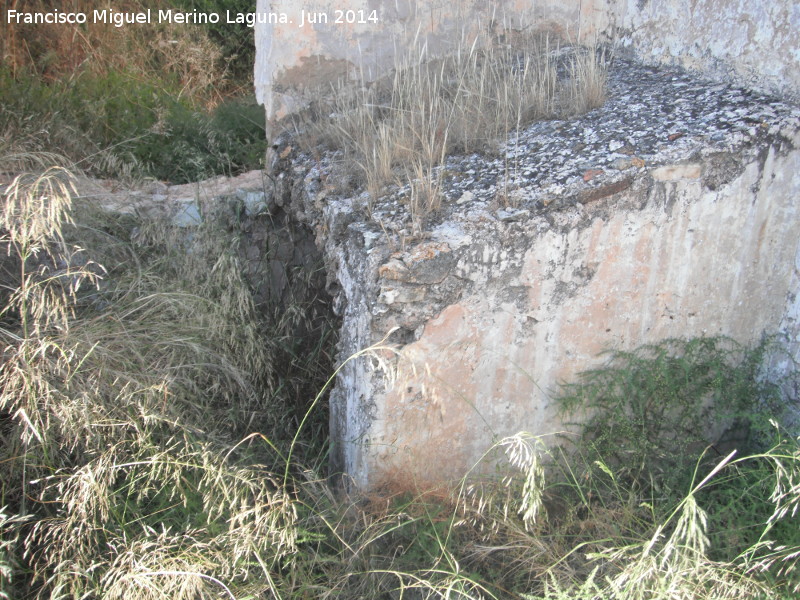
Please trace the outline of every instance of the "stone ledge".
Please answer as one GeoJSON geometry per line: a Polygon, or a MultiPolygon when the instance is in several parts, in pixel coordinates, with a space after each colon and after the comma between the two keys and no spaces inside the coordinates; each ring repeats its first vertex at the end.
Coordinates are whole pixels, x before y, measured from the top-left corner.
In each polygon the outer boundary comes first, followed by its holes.
{"type": "Polygon", "coordinates": [[[677,69],[654,69],[618,59],[610,76],[609,101],[601,108],[573,120],[535,123],[504,144],[501,157],[451,156],[443,167],[443,212],[430,217],[423,231],[414,231],[399,188],[372,203],[373,220],[366,217],[364,197],[339,198],[325,185],[335,157],[325,156],[313,164],[297,161],[292,169],[301,176],[293,186],[292,208],[320,231],[336,306],[344,321],[338,356],[342,360],[390,334],[399,351],[391,375],[365,360],[344,366],[331,397],[331,432],[336,443],[335,466],[347,472],[359,486],[369,487],[389,472],[406,473],[421,483],[457,479],[470,468],[496,437],[523,429],[543,434],[564,429],[550,398],[557,383],[597,364],[599,352],[607,348],[628,349],[666,337],[726,334],[746,342],[769,330],[800,336],[797,322],[783,317],[797,313],[800,294],[793,268],[800,238],[800,110],[795,106],[730,85],[712,83],[677,69]],[[441,447],[460,439],[458,453],[442,457],[441,447]],[[513,180],[503,179],[513,164],[513,180]]]}

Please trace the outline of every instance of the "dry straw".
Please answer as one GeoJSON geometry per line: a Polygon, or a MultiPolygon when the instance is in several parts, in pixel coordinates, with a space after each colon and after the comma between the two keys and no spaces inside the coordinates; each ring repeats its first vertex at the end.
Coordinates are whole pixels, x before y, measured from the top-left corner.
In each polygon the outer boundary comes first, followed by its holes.
{"type": "Polygon", "coordinates": [[[442,201],[440,165],[450,153],[495,153],[497,145],[508,133],[538,119],[570,117],[601,105],[605,98],[606,64],[605,54],[597,49],[565,47],[545,35],[518,35],[512,44],[499,42],[486,32],[470,40],[464,39],[451,55],[431,59],[426,45],[420,42],[399,59],[391,75],[371,83],[363,78],[354,85],[344,85],[334,90],[330,98],[318,99],[310,118],[301,125],[308,144],[321,143],[344,149],[346,161],[358,168],[356,179],[363,182],[373,203],[387,191],[387,186],[410,184],[407,200],[409,210],[417,227],[429,213],[439,210],[442,201]]]}

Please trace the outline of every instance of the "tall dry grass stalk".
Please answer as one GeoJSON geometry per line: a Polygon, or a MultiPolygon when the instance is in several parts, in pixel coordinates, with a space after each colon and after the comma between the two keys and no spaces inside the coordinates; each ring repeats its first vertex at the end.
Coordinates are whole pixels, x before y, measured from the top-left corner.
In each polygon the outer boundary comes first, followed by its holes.
{"type": "Polygon", "coordinates": [[[371,83],[362,79],[354,86],[343,86],[333,92],[333,100],[319,100],[314,118],[302,126],[309,141],[344,148],[347,159],[357,166],[366,189],[373,200],[382,195],[389,184],[401,186],[410,183],[409,209],[416,222],[438,209],[441,201],[438,168],[449,153],[496,152],[495,144],[513,130],[538,119],[572,116],[601,105],[605,96],[606,62],[604,54],[596,49],[576,49],[565,54],[556,42],[547,37],[519,36],[513,45],[495,43],[489,34],[481,34],[468,43],[464,42],[449,56],[431,59],[424,44],[412,49],[396,64],[393,75],[371,83]]]}
{"type": "Polygon", "coordinates": [[[518,470],[494,484],[486,480],[463,486],[453,527],[468,527],[480,535],[460,539],[464,552],[459,556],[462,567],[491,569],[499,586],[526,590],[518,596],[527,600],[602,600],[615,598],[648,599],[718,600],[742,598],[792,598],[800,589],[797,567],[800,562],[800,543],[796,531],[796,513],[800,495],[794,483],[800,470],[800,438],[785,437],[766,452],[736,458],[736,451],[713,463],[698,459],[696,477],[707,467],[708,472],[685,491],[664,489],[659,496],[645,495],[645,487],[619,479],[606,464],[595,463],[605,474],[608,487],[574,474],[582,458],[549,448],[538,438],[519,433],[499,442],[495,448],[507,455],[511,466],[518,470]],[[726,547],[715,547],[728,518],[712,490],[732,486],[737,502],[737,517],[753,528],[746,551],[737,554],[726,547]],[[754,511],[749,496],[758,494],[772,506],[765,516],[754,511]],[[761,485],[754,488],[741,481],[754,474],[761,485]],[[544,515],[543,508],[529,513],[530,507],[548,506],[545,519],[529,518],[544,515]],[[789,519],[782,522],[783,531],[775,530],[776,519],[789,519]]]}
{"type": "Polygon", "coordinates": [[[258,456],[275,466],[280,456],[237,441],[254,430],[285,432],[290,412],[277,401],[271,345],[259,329],[259,319],[227,236],[213,227],[198,230],[191,239],[161,223],[140,224],[136,243],[131,243],[132,224],[75,201],[73,180],[67,171],[57,167],[38,174],[17,176],[2,194],[0,225],[4,303],[0,317],[3,363],[0,372],[0,497],[10,517],[2,522],[3,572],[16,563],[15,582],[31,587],[30,597],[217,598],[220,578],[233,587],[269,588],[270,573],[296,549],[297,504],[258,456]],[[13,545],[13,561],[4,558],[13,545]]]}
{"type": "MultiPolygon", "coordinates": [[[[229,77],[220,47],[211,41],[205,28],[166,23],[144,27],[134,26],[117,27],[112,23],[93,23],[88,27],[68,23],[28,25],[10,22],[4,17],[0,22],[0,54],[13,76],[29,71],[37,72],[46,80],[75,77],[82,69],[99,76],[117,71],[135,74],[143,81],[164,82],[170,79],[178,84],[181,95],[201,102],[213,104],[220,100],[219,94],[226,89],[229,77]]],[[[94,10],[137,13],[156,5],[146,0],[130,0],[112,2],[108,0],[88,0],[65,3],[57,7],[61,12],[80,11],[92,15],[94,10]]],[[[53,3],[42,0],[16,0],[8,8],[23,12],[53,12],[53,3]]]]}

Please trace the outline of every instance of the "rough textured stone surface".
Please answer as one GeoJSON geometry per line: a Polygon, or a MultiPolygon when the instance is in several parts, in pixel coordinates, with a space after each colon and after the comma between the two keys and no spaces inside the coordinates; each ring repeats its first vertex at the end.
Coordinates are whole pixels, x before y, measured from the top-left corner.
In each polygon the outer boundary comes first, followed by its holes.
{"type": "Polygon", "coordinates": [[[551,399],[560,382],[598,364],[598,354],[609,348],[628,349],[673,336],[728,335],[746,343],[778,329],[786,334],[798,359],[800,222],[800,110],[791,105],[735,86],[697,78],[680,69],[658,69],[619,59],[611,70],[608,102],[600,109],[573,120],[535,123],[507,142],[499,156],[452,156],[443,167],[444,209],[415,230],[404,202],[405,188],[393,189],[373,204],[369,219],[364,196],[340,198],[329,182],[337,155],[325,155],[313,161],[298,157],[285,177],[290,211],[313,227],[326,257],[330,291],[343,322],[339,352],[341,361],[385,339],[381,349],[349,361],[341,370],[331,401],[334,462],[361,487],[374,487],[387,477],[427,484],[460,478],[498,437],[524,429],[540,435],[564,430],[551,399]]]}
{"type": "MultiPolygon", "coordinates": [[[[194,183],[179,185],[168,185],[157,181],[146,183],[134,189],[120,186],[118,182],[82,178],[77,181],[78,196],[112,212],[164,219],[175,226],[186,230],[186,235],[191,237],[193,229],[210,220],[236,234],[239,240],[238,249],[242,267],[252,286],[256,305],[276,310],[291,302],[290,297],[299,293],[298,288],[323,287],[322,257],[310,230],[284,210],[284,193],[279,181],[273,181],[261,171],[252,171],[233,177],[218,177],[194,183]]],[[[326,302],[321,295],[320,303],[326,302]]]]}
{"type": "Polygon", "coordinates": [[[765,2],[749,2],[742,0],[619,0],[612,2],[602,0],[598,3],[610,7],[612,28],[608,31],[623,47],[630,48],[640,57],[654,63],[675,64],[712,74],[720,79],[733,78],[751,87],[800,98],[800,47],[797,34],[800,29],[800,6],[795,0],[776,0],[765,2]]]}
{"type": "Polygon", "coordinates": [[[178,185],[170,185],[157,181],[148,182],[133,189],[121,186],[118,181],[83,179],[78,182],[79,196],[97,203],[107,210],[123,213],[164,216],[180,227],[191,227],[199,225],[207,214],[219,214],[223,206],[243,216],[254,216],[267,213],[275,208],[271,192],[272,182],[262,171],[251,171],[234,177],[221,176],[198,182],[178,185]]]}
{"type": "MultiPolygon", "coordinates": [[[[609,41],[617,49],[606,106],[578,119],[535,124],[508,141],[497,156],[451,156],[442,168],[444,211],[422,223],[412,223],[403,200],[410,188],[392,189],[366,213],[366,198],[338,198],[331,182],[336,156],[283,162],[277,197],[296,218],[312,227],[327,258],[328,286],[343,322],[339,353],[342,360],[388,337],[393,346],[353,360],[344,365],[331,400],[333,461],[360,486],[370,487],[391,476],[431,483],[461,477],[497,437],[523,428],[542,434],[563,428],[550,401],[557,382],[598,363],[597,353],[606,348],[627,349],[666,337],[726,334],[747,342],[767,331],[784,331],[800,357],[800,217],[796,200],[800,192],[800,114],[796,108],[759,93],[776,93],[790,102],[800,98],[800,10],[793,0],[762,3],[720,0],[521,0],[487,3],[428,0],[362,0],[349,7],[377,9],[382,23],[357,25],[257,26],[256,83],[271,119],[294,109],[314,86],[333,76],[373,78],[393,65],[398,48],[406,52],[411,40],[423,40],[432,54],[457,43],[465,23],[490,27],[501,42],[512,29],[529,27],[559,32],[572,39],[609,41]],[[703,74],[699,77],[673,67],[681,66],[703,74]]],[[[288,0],[261,1],[259,10],[297,11],[288,0]]],[[[314,7],[330,14],[338,7],[330,0],[322,0],[314,7]]]]}

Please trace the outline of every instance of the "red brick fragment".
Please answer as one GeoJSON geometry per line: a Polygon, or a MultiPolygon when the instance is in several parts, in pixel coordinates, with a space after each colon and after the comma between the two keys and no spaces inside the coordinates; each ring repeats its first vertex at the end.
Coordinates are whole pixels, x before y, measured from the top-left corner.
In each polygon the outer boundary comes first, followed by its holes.
{"type": "Polygon", "coordinates": [[[631,187],[633,180],[632,178],[626,178],[621,180],[600,186],[600,187],[583,191],[578,197],[578,201],[584,204],[590,203],[624,191],[631,187]]]}
{"type": "Polygon", "coordinates": [[[589,169],[584,173],[583,178],[584,181],[587,182],[604,173],[603,169],[589,169]]]}

